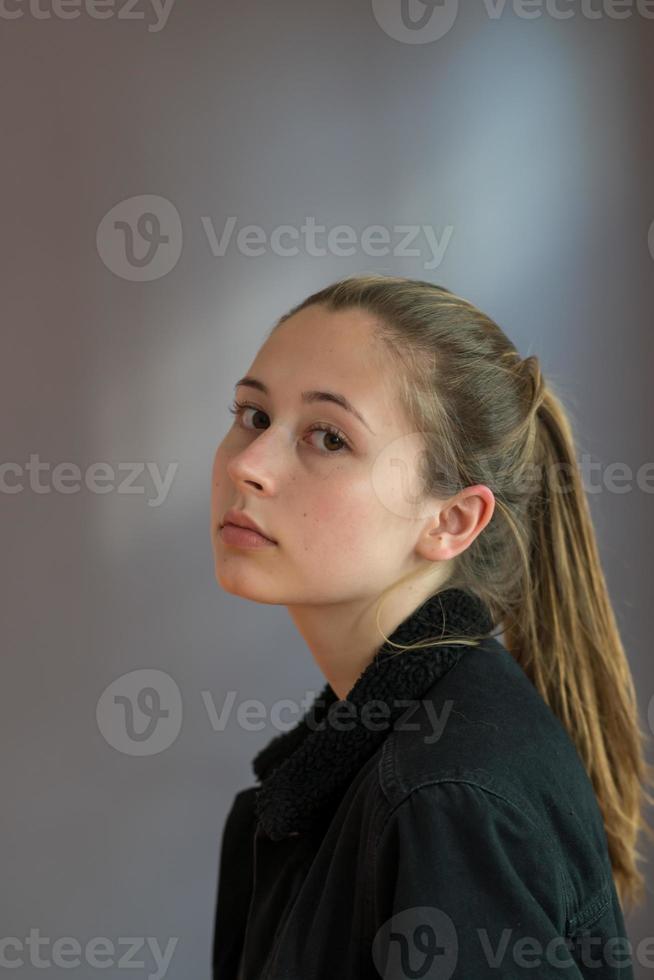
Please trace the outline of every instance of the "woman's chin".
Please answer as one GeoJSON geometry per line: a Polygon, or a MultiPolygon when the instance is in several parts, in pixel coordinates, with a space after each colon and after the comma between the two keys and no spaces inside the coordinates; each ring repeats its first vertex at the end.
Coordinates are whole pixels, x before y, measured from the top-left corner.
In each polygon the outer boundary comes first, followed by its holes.
{"type": "Polygon", "coordinates": [[[275,590],[272,584],[254,580],[258,577],[245,571],[238,571],[234,568],[226,569],[223,563],[217,564],[215,570],[216,582],[223,591],[241,598],[260,603],[275,604],[284,604],[282,599],[274,595],[275,590]]]}

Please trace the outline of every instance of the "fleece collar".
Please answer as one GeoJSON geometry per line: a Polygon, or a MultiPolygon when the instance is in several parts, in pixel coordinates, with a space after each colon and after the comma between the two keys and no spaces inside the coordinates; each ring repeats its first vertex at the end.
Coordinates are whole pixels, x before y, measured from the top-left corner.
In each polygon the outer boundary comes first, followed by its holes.
{"type": "MultiPolygon", "coordinates": [[[[408,699],[419,699],[464,653],[466,646],[453,644],[398,652],[385,640],[344,700],[339,699],[329,684],[319,693],[311,706],[295,727],[275,737],[253,758],[252,767],[261,784],[256,790],[255,809],[262,831],[274,841],[306,832],[328,804],[335,802],[356,773],[389,734],[393,721],[406,711],[408,699]],[[384,702],[386,714],[382,714],[371,705],[367,712],[362,708],[371,701],[384,702]]],[[[409,644],[443,635],[488,635],[494,626],[488,606],[470,591],[450,588],[428,599],[401,622],[389,638],[396,643],[409,644]]]]}

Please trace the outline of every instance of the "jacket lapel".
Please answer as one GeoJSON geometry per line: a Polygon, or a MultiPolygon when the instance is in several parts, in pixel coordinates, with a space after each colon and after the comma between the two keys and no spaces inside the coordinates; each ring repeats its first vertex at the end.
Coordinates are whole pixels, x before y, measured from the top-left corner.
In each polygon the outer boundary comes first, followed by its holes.
{"type": "MultiPolygon", "coordinates": [[[[252,760],[253,771],[261,782],[255,794],[255,810],[261,829],[272,841],[295,836],[308,830],[323,808],[336,799],[359,769],[389,734],[393,723],[407,708],[407,700],[419,699],[463,654],[466,647],[457,643],[400,652],[384,641],[345,699],[338,699],[330,685],[326,684],[304,716],[294,728],[273,738],[252,760]],[[383,713],[377,703],[383,702],[383,713]]],[[[429,598],[403,621],[388,638],[396,643],[410,644],[442,635],[488,635],[494,625],[488,606],[470,591],[451,588],[429,598]]]]}

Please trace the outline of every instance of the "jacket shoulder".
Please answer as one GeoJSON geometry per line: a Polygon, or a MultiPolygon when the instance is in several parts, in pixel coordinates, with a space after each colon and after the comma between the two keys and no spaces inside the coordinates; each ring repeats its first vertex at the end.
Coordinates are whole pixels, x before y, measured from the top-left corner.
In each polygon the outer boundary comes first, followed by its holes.
{"type": "Polygon", "coordinates": [[[564,900],[570,917],[603,900],[612,887],[610,859],[603,821],[591,782],[575,746],[564,727],[522,669],[501,642],[492,636],[475,648],[467,648],[450,670],[417,701],[411,703],[382,747],[378,769],[379,788],[388,814],[423,787],[454,783],[475,788],[475,799],[481,790],[490,809],[521,814],[525,833],[528,825],[560,866],[564,900]]]}
{"type": "Polygon", "coordinates": [[[518,663],[496,638],[490,637],[476,648],[468,648],[447,672],[421,698],[410,702],[383,746],[379,772],[382,789],[391,806],[424,782],[463,776],[519,805],[527,804],[535,793],[537,800],[545,792],[563,797],[572,791],[572,798],[581,807],[593,805],[592,787],[576,748],[559,719],[546,703],[518,663]]]}

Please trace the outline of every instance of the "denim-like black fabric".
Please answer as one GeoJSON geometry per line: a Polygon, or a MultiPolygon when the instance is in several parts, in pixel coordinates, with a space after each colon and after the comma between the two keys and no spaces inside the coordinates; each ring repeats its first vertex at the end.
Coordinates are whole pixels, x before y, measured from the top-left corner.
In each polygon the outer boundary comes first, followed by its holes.
{"type": "MultiPolygon", "coordinates": [[[[252,763],[261,783],[237,793],[223,829],[214,931],[213,980],[356,980],[420,978],[479,980],[494,978],[633,980],[632,954],[611,871],[603,823],[592,786],[572,741],[518,664],[495,636],[489,636],[477,647],[448,645],[392,655],[385,643],[348,696],[354,713],[347,731],[330,712],[341,703],[328,685],[296,728],[273,739],[252,763]],[[390,705],[389,718],[363,712],[374,698],[390,705]]],[[[390,636],[402,644],[439,633],[445,623],[449,632],[488,632],[492,625],[475,596],[450,589],[424,604],[390,636]]]]}

